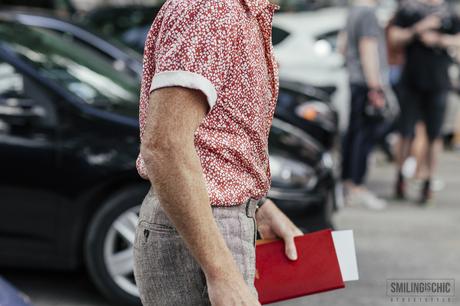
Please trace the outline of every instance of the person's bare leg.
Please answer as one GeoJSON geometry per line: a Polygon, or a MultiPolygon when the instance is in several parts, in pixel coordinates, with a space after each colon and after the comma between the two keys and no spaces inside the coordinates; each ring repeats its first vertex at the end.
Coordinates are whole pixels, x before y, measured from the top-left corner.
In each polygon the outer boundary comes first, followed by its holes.
{"type": "Polygon", "coordinates": [[[439,138],[429,142],[428,147],[426,151],[426,160],[427,172],[425,178],[425,179],[429,179],[432,178],[435,172],[437,164],[438,157],[440,152],[442,148],[442,140],[439,138]]]}
{"type": "Polygon", "coordinates": [[[398,172],[401,172],[405,161],[411,154],[411,150],[413,141],[413,138],[409,137],[402,137],[401,135],[399,142],[397,150],[397,168],[398,172]]]}
{"type": "Polygon", "coordinates": [[[422,204],[430,200],[432,196],[431,189],[431,181],[436,169],[438,157],[442,147],[442,139],[438,138],[434,140],[429,140],[425,150],[425,156],[424,160],[426,167],[426,174],[424,177],[424,183],[422,191],[422,195],[420,201],[422,204]]]}
{"type": "Polygon", "coordinates": [[[397,178],[395,190],[395,196],[399,199],[405,199],[405,185],[404,178],[402,173],[402,169],[405,161],[410,156],[413,140],[414,139],[410,137],[406,137],[400,136],[399,143],[397,149],[397,178]]]}
{"type": "Polygon", "coordinates": [[[422,179],[428,176],[427,161],[427,152],[429,145],[429,140],[426,134],[427,133],[425,123],[419,122],[416,128],[416,136],[413,147],[413,154],[416,159],[417,165],[415,174],[414,178],[418,179],[422,179]]]}

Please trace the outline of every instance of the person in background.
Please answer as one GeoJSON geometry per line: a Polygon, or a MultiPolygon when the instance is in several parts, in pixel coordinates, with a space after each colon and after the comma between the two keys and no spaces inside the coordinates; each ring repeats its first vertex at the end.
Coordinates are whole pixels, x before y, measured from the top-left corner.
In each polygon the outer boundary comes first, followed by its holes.
{"type": "Polygon", "coordinates": [[[373,116],[369,115],[368,109],[378,110],[383,108],[385,103],[383,88],[389,84],[389,78],[387,52],[384,29],[380,26],[376,16],[375,9],[377,5],[377,0],[355,0],[350,10],[345,29],[342,35],[341,41],[342,51],[344,55],[349,76],[351,95],[351,106],[349,124],[343,143],[342,162],[342,177],[346,191],[348,205],[363,205],[373,209],[383,209],[386,205],[385,201],[377,197],[364,186],[364,181],[367,170],[368,157],[379,136],[379,128],[381,121],[373,116]]]}
{"type": "MultiPolygon", "coordinates": [[[[390,85],[395,95],[394,97],[400,104],[399,91],[398,86],[404,62],[404,49],[400,48],[396,48],[390,44],[387,44],[387,48],[389,68],[389,75],[390,85]]],[[[397,129],[398,118],[397,117],[391,120],[386,120],[382,125],[380,129],[381,133],[380,133],[377,146],[386,156],[387,162],[393,163],[396,160],[395,151],[397,151],[392,144],[391,137],[397,129]]],[[[388,41],[389,30],[392,24],[393,20],[392,18],[385,27],[385,33],[387,41],[388,41]]]]}
{"type": "Polygon", "coordinates": [[[397,181],[395,189],[396,197],[403,199],[407,196],[402,168],[405,159],[409,156],[414,135],[414,127],[419,118],[424,122],[428,143],[424,148],[423,156],[427,169],[420,197],[419,202],[424,203],[431,199],[431,181],[435,168],[438,152],[440,135],[444,117],[447,96],[450,86],[448,71],[451,60],[448,52],[448,48],[460,46],[460,23],[458,17],[454,15],[448,4],[443,0],[404,0],[399,7],[389,34],[390,43],[397,47],[405,47],[406,61],[400,82],[401,94],[401,111],[399,128],[402,140],[399,150],[397,181]]]}

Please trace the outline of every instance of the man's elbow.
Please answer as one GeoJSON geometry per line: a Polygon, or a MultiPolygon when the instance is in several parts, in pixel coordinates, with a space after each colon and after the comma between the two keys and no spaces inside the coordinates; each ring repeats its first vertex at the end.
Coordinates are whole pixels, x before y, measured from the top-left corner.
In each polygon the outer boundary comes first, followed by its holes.
{"type": "Polygon", "coordinates": [[[142,141],[140,148],[140,153],[146,165],[151,165],[155,160],[155,149],[148,145],[143,142],[142,141]]]}
{"type": "Polygon", "coordinates": [[[173,157],[174,152],[177,152],[179,144],[175,141],[168,140],[169,137],[148,137],[141,143],[140,150],[143,159],[147,166],[151,165],[154,169],[155,168],[164,164],[167,159],[173,157]]]}

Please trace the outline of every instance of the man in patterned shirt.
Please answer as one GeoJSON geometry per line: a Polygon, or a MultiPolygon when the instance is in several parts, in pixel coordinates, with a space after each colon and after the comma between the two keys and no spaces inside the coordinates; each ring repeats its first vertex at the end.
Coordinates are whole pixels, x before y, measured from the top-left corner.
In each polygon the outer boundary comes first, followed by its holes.
{"type": "Polygon", "coordinates": [[[264,198],[270,186],[270,175],[268,159],[268,136],[278,94],[278,74],[271,43],[271,21],[276,6],[265,0],[169,0],[163,5],[150,30],[146,42],[140,104],[140,127],[141,147],[137,165],[140,175],[151,182],[151,187],[141,206],[139,224],[134,245],[134,270],[142,302],[147,305],[260,305],[254,288],[256,221],[262,239],[280,238],[284,240],[287,258],[297,260],[294,237],[303,234],[271,201],[264,198]]]}

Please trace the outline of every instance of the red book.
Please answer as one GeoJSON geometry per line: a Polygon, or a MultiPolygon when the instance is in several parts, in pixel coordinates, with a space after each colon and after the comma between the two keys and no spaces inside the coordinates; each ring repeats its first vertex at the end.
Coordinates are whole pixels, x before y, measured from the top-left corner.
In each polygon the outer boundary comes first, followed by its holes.
{"type": "MultiPolygon", "coordinates": [[[[306,234],[295,239],[298,255],[297,261],[291,261],[285,256],[284,242],[280,240],[276,241],[258,243],[256,250],[256,267],[257,271],[256,276],[255,283],[259,296],[259,301],[263,304],[299,297],[312,294],[345,287],[331,230],[324,230],[306,234]]],[[[342,265],[349,265],[348,262],[342,260],[342,265]]],[[[351,231],[343,231],[348,233],[344,233],[353,235],[351,231]]],[[[354,256],[354,243],[352,252],[354,256]]]]}

